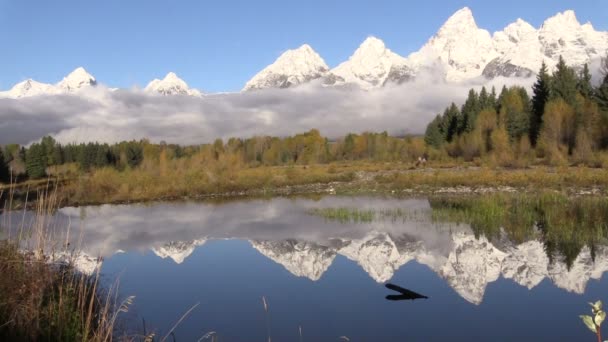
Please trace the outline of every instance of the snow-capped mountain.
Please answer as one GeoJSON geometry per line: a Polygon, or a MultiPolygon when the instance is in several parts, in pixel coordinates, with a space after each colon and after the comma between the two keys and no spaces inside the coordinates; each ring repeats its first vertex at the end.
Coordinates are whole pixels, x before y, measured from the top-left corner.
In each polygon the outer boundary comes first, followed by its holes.
{"type": "Polygon", "coordinates": [[[319,280],[324,272],[327,270],[332,263],[336,255],[336,251],[331,248],[307,242],[300,242],[293,240],[285,241],[251,241],[252,246],[262,254],[272,260],[283,266],[292,274],[299,277],[306,277],[313,281],[319,280]]]}
{"type": "MultiPolygon", "coordinates": [[[[569,10],[547,19],[538,30],[521,18],[494,34],[478,27],[470,9],[465,7],[452,15],[428,41],[422,48],[405,58],[389,50],[381,40],[375,37],[368,37],[348,60],[327,72],[325,62],[317,55],[298,54],[299,58],[308,62],[295,63],[282,56],[272,65],[265,69],[248,82],[243,90],[267,88],[283,88],[300,84],[316,78],[324,77],[326,85],[356,84],[364,89],[373,89],[392,83],[400,83],[414,79],[420,73],[430,71],[443,73],[445,80],[449,82],[461,82],[483,76],[490,79],[500,76],[509,77],[529,77],[539,70],[543,60],[551,70],[557,63],[561,55],[569,65],[577,67],[603,57],[608,49],[608,32],[596,31],[590,23],[582,25],[577,20],[574,12],[569,10]],[[314,72],[304,65],[318,65],[314,72]],[[295,77],[303,74],[313,76],[305,77],[295,77]],[[290,77],[296,81],[289,82],[290,77]]],[[[290,55],[301,49],[288,51],[283,55],[290,55]]]]}
{"type": "Polygon", "coordinates": [[[162,80],[158,79],[152,80],[144,89],[146,92],[157,93],[164,95],[181,95],[202,96],[199,90],[189,88],[188,84],[177,76],[174,72],[169,72],[162,80]]]}
{"type": "Polygon", "coordinates": [[[541,242],[536,240],[525,242],[508,250],[507,255],[504,259],[502,265],[502,273],[505,278],[510,279],[521,285],[531,289],[538,285],[548,274],[549,259],[541,242]]]}
{"type": "Polygon", "coordinates": [[[309,45],[305,44],[296,49],[288,50],[279,56],[274,63],[266,67],[247,82],[243,90],[251,90],[269,88],[286,88],[294,86],[317,79],[322,77],[327,76],[329,68],[323,59],[309,45]]]}
{"type": "Polygon", "coordinates": [[[332,74],[337,76],[342,79],[347,83],[353,83],[358,85],[364,89],[370,89],[380,87],[390,83],[401,83],[410,80],[414,75],[413,71],[409,66],[407,60],[388,49],[385,45],[383,41],[375,37],[368,37],[360,46],[349,59],[330,71],[332,74]]]}
{"type": "Polygon", "coordinates": [[[557,64],[561,55],[569,65],[579,66],[604,56],[608,47],[608,32],[596,32],[590,22],[582,25],[578,21],[574,12],[569,10],[558,14],[546,20],[538,31],[520,18],[502,31],[495,33],[493,38],[495,47],[499,55],[486,66],[483,73],[486,77],[503,76],[523,76],[531,74],[539,69],[543,61],[551,68],[557,64]]]}
{"type": "Polygon", "coordinates": [[[372,232],[364,238],[360,240],[350,241],[346,246],[339,250],[340,254],[356,262],[377,282],[385,282],[391,279],[395,271],[408,262],[414,259],[414,256],[409,253],[401,253],[392,238],[386,233],[372,232]]]}
{"type": "MultiPolygon", "coordinates": [[[[608,48],[608,32],[596,31],[591,23],[580,24],[574,12],[569,10],[549,18],[538,29],[521,19],[517,19],[502,30],[492,34],[478,26],[470,9],[466,7],[454,13],[422,47],[405,58],[387,48],[381,39],[369,36],[347,60],[332,68],[327,65],[321,56],[307,44],[281,54],[276,61],[259,72],[245,84],[243,91],[271,88],[291,88],[314,80],[325,86],[342,86],[355,85],[363,89],[370,90],[390,84],[397,84],[413,80],[422,74],[429,73],[448,82],[460,82],[483,77],[490,79],[497,77],[530,77],[539,70],[543,61],[551,70],[557,63],[561,55],[570,66],[579,67],[586,63],[591,63],[606,55],[608,48]]],[[[30,79],[16,84],[12,89],[0,93],[0,97],[20,98],[30,96],[70,93],[98,84],[96,79],[80,66],[57,84],[40,83],[30,79]]],[[[155,79],[146,86],[145,91],[167,95],[180,95],[201,96],[200,91],[191,88],[174,73],[168,73],[163,80],[155,79]]]]}
{"type": "Polygon", "coordinates": [[[355,240],[342,240],[339,244],[327,246],[314,243],[291,240],[281,241],[251,241],[252,246],[262,254],[285,267],[289,272],[299,277],[306,277],[314,281],[319,280],[338,254],[357,263],[371,278],[380,283],[389,281],[397,270],[409,262],[414,261],[427,266],[441,277],[463,298],[469,302],[478,305],[482,302],[487,286],[501,277],[512,280],[522,286],[532,289],[545,279],[549,279],[558,287],[570,292],[583,294],[589,279],[600,279],[608,269],[608,247],[597,247],[595,263],[591,257],[590,249],[585,246],[569,270],[561,260],[550,263],[541,241],[533,240],[517,245],[506,245],[500,248],[484,237],[477,238],[470,232],[451,232],[452,248],[448,251],[428,250],[422,241],[415,241],[407,236],[395,237],[385,232],[370,231],[365,237],[355,240]]]}
{"type": "Polygon", "coordinates": [[[20,82],[15,85],[9,90],[4,92],[0,92],[0,97],[13,98],[17,99],[18,98],[43,95],[52,95],[79,92],[77,91],[97,84],[96,79],[83,68],[82,67],[78,67],[56,84],[51,84],[43,83],[30,79],[20,82]]]}
{"type": "Polygon", "coordinates": [[[472,234],[457,233],[453,236],[455,244],[455,248],[449,256],[446,263],[438,272],[458,294],[468,301],[475,304],[481,304],[487,284],[497,280],[501,273],[501,264],[506,254],[495,247],[484,237],[478,239],[472,234]]]}
{"type": "Polygon", "coordinates": [[[470,9],[465,7],[452,15],[432,38],[418,51],[408,57],[408,61],[416,71],[438,59],[443,64],[446,73],[445,77],[447,81],[457,82],[481,76],[485,66],[497,56],[490,33],[478,27],[470,9]]]}
{"type": "Polygon", "coordinates": [[[181,264],[186,258],[192,254],[196,247],[204,245],[207,240],[203,238],[187,242],[179,241],[173,241],[152,249],[155,254],[163,259],[168,258],[172,259],[176,264],[181,264]]]}
{"type": "Polygon", "coordinates": [[[78,67],[73,71],[65,77],[56,86],[61,89],[67,92],[74,91],[86,87],[91,86],[95,86],[97,83],[96,79],[90,74],[82,67],[78,67]]]}
{"type": "Polygon", "coordinates": [[[21,98],[30,96],[45,95],[59,94],[61,92],[56,87],[51,84],[42,83],[31,79],[29,79],[24,81],[20,82],[15,85],[9,90],[4,92],[0,92],[0,97],[15,98],[21,98]]]}

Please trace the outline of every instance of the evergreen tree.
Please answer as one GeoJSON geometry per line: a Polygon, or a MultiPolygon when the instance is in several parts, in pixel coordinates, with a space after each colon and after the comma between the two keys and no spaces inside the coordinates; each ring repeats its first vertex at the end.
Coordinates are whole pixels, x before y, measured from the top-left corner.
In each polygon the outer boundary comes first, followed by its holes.
{"type": "Polygon", "coordinates": [[[574,69],[566,65],[564,60],[561,56],[552,77],[551,88],[551,98],[553,99],[559,97],[565,100],[571,106],[575,105],[577,90],[578,78],[574,69]]]}
{"type": "Polygon", "coordinates": [[[107,145],[103,145],[105,146],[96,146],[95,154],[94,159],[94,165],[97,167],[104,167],[108,165],[109,163],[109,153],[107,145]]]}
{"type": "Polygon", "coordinates": [[[38,143],[34,143],[27,149],[25,161],[26,161],[26,171],[29,177],[33,179],[41,178],[46,176],[46,165],[47,165],[45,149],[42,145],[38,143]]]}
{"type": "Polygon", "coordinates": [[[438,148],[444,143],[444,134],[441,127],[443,121],[440,115],[437,115],[435,119],[428,124],[426,130],[424,139],[426,144],[433,147],[438,148]]]}
{"type": "Polygon", "coordinates": [[[590,98],[591,97],[593,93],[593,89],[591,81],[592,79],[589,69],[587,64],[584,64],[583,68],[581,71],[578,79],[577,88],[580,94],[586,98],[590,98]]]}
{"type": "Polygon", "coordinates": [[[530,113],[529,110],[529,98],[524,88],[518,87],[511,87],[502,98],[500,116],[500,121],[505,123],[505,127],[511,141],[519,141],[522,136],[529,134],[530,113]]]}
{"type": "Polygon", "coordinates": [[[537,82],[533,85],[532,112],[530,117],[529,134],[530,142],[532,146],[536,146],[543,121],[543,116],[546,104],[550,96],[550,87],[551,79],[548,73],[546,64],[543,62],[537,78],[537,82]]]}
{"type": "Polygon", "coordinates": [[[492,86],[491,92],[489,97],[490,107],[496,109],[497,103],[497,95],[496,90],[494,86],[492,86]]]}
{"type": "Polygon", "coordinates": [[[459,125],[459,133],[471,132],[474,128],[474,126],[477,116],[481,110],[480,108],[479,97],[475,90],[471,89],[465,102],[462,107],[461,112],[461,121],[459,125]]]}
{"type": "Polygon", "coordinates": [[[444,135],[444,140],[450,143],[458,133],[458,127],[461,115],[459,109],[453,102],[450,107],[445,110],[442,120],[441,130],[444,135]]]}
{"type": "Polygon", "coordinates": [[[490,101],[490,97],[484,85],[481,90],[479,94],[479,105],[480,111],[487,108],[492,108],[491,99],[490,101]]]}
{"type": "Polygon", "coordinates": [[[501,110],[501,104],[506,95],[508,91],[506,85],[502,85],[504,86],[501,89],[501,91],[496,100],[495,107],[494,107],[496,112],[499,113],[501,110]]]}

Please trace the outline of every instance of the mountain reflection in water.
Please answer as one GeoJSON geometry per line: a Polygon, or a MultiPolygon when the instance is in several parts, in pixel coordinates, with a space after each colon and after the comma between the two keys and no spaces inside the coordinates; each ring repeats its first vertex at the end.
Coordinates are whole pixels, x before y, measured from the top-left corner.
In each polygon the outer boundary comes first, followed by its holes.
{"type": "Polygon", "coordinates": [[[377,283],[388,282],[399,268],[413,261],[426,266],[447,282],[461,297],[474,304],[482,303],[487,286],[501,276],[529,289],[533,289],[545,279],[549,279],[556,287],[582,295],[590,279],[600,279],[608,267],[608,247],[603,245],[583,246],[569,266],[561,257],[554,260],[546,251],[546,244],[539,236],[517,243],[510,240],[505,231],[490,239],[466,225],[434,220],[429,200],[423,199],[394,199],[339,197],[331,196],[315,200],[277,198],[270,200],[239,201],[222,204],[188,203],[162,203],[147,205],[106,205],[91,207],[59,209],[54,218],[60,240],[65,240],[59,227],[71,226],[72,246],[82,246],[82,252],[75,260],[76,266],[86,273],[92,273],[98,265],[99,257],[107,258],[117,253],[152,250],[160,258],[169,258],[180,265],[198,248],[205,248],[206,241],[229,239],[247,240],[255,250],[282,266],[295,276],[318,281],[331,266],[336,256],[340,255],[355,262],[377,283]],[[383,210],[397,208],[408,211],[411,215],[347,224],[310,215],[311,209],[331,207],[383,210]]]}

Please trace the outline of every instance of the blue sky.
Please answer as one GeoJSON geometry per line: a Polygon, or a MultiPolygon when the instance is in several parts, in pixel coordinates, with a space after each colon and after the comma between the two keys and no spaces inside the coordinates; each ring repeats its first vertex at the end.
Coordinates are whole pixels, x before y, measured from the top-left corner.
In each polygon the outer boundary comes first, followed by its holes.
{"type": "Polygon", "coordinates": [[[83,66],[102,83],[117,87],[144,86],[152,79],[161,77],[173,70],[193,87],[209,92],[239,90],[250,77],[274,60],[284,50],[308,43],[333,67],[348,57],[368,35],[374,35],[384,40],[389,48],[404,56],[420,48],[452,13],[466,5],[471,8],[480,27],[493,31],[499,30],[520,16],[538,28],[546,18],[566,9],[574,9],[581,24],[590,20],[597,29],[608,30],[608,0],[548,1],[521,0],[497,1],[480,0],[370,1],[317,0],[299,1],[160,1],[112,0],[96,1],[0,0],[0,89],[8,89],[15,83],[28,78],[50,83],[56,82],[77,66],[83,66]]]}

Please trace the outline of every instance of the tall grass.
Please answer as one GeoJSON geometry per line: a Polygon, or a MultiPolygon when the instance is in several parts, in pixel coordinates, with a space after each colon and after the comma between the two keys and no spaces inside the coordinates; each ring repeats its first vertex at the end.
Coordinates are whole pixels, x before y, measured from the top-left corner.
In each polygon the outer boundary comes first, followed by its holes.
{"type": "Polygon", "coordinates": [[[24,211],[21,223],[11,222],[14,213],[9,210],[12,206],[12,193],[1,193],[0,201],[5,201],[0,232],[0,274],[7,275],[0,277],[0,341],[111,341],[117,338],[115,328],[119,319],[119,314],[128,310],[134,297],[128,297],[119,303],[118,297],[117,284],[105,289],[100,283],[99,264],[94,274],[87,274],[77,271],[74,264],[81,251],[76,247],[69,246],[69,229],[65,240],[57,238],[56,229],[51,218],[58,205],[57,184],[47,184],[45,189],[36,194],[37,199],[34,209],[34,218],[26,223],[24,211]]]}
{"type": "Polygon", "coordinates": [[[409,221],[422,219],[421,212],[405,209],[407,208],[393,208],[371,209],[350,208],[346,207],[342,207],[338,208],[313,208],[306,211],[309,215],[321,217],[329,221],[336,221],[342,223],[371,223],[376,221],[387,220],[394,222],[401,221],[409,221]]]}
{"type": "Polygon", "coordinates": [[[494,187],[507,186],[519,188],[546,189],[554,189],[561,190],[571,187],[600,188],[605,190],[608,184],[608,170],[602,169],[594,169],[582,167],[566,168],[556,168],[539,167],[531,169],[494,169],[490,168],[468,169],[443,169],[429,170],[425,172],[408,172],[384,174],[378,175],[375,179],[378,183],[392,189],[407,189],[425,187],[434,188],[464,186],[469,187],[494,187]]]}

